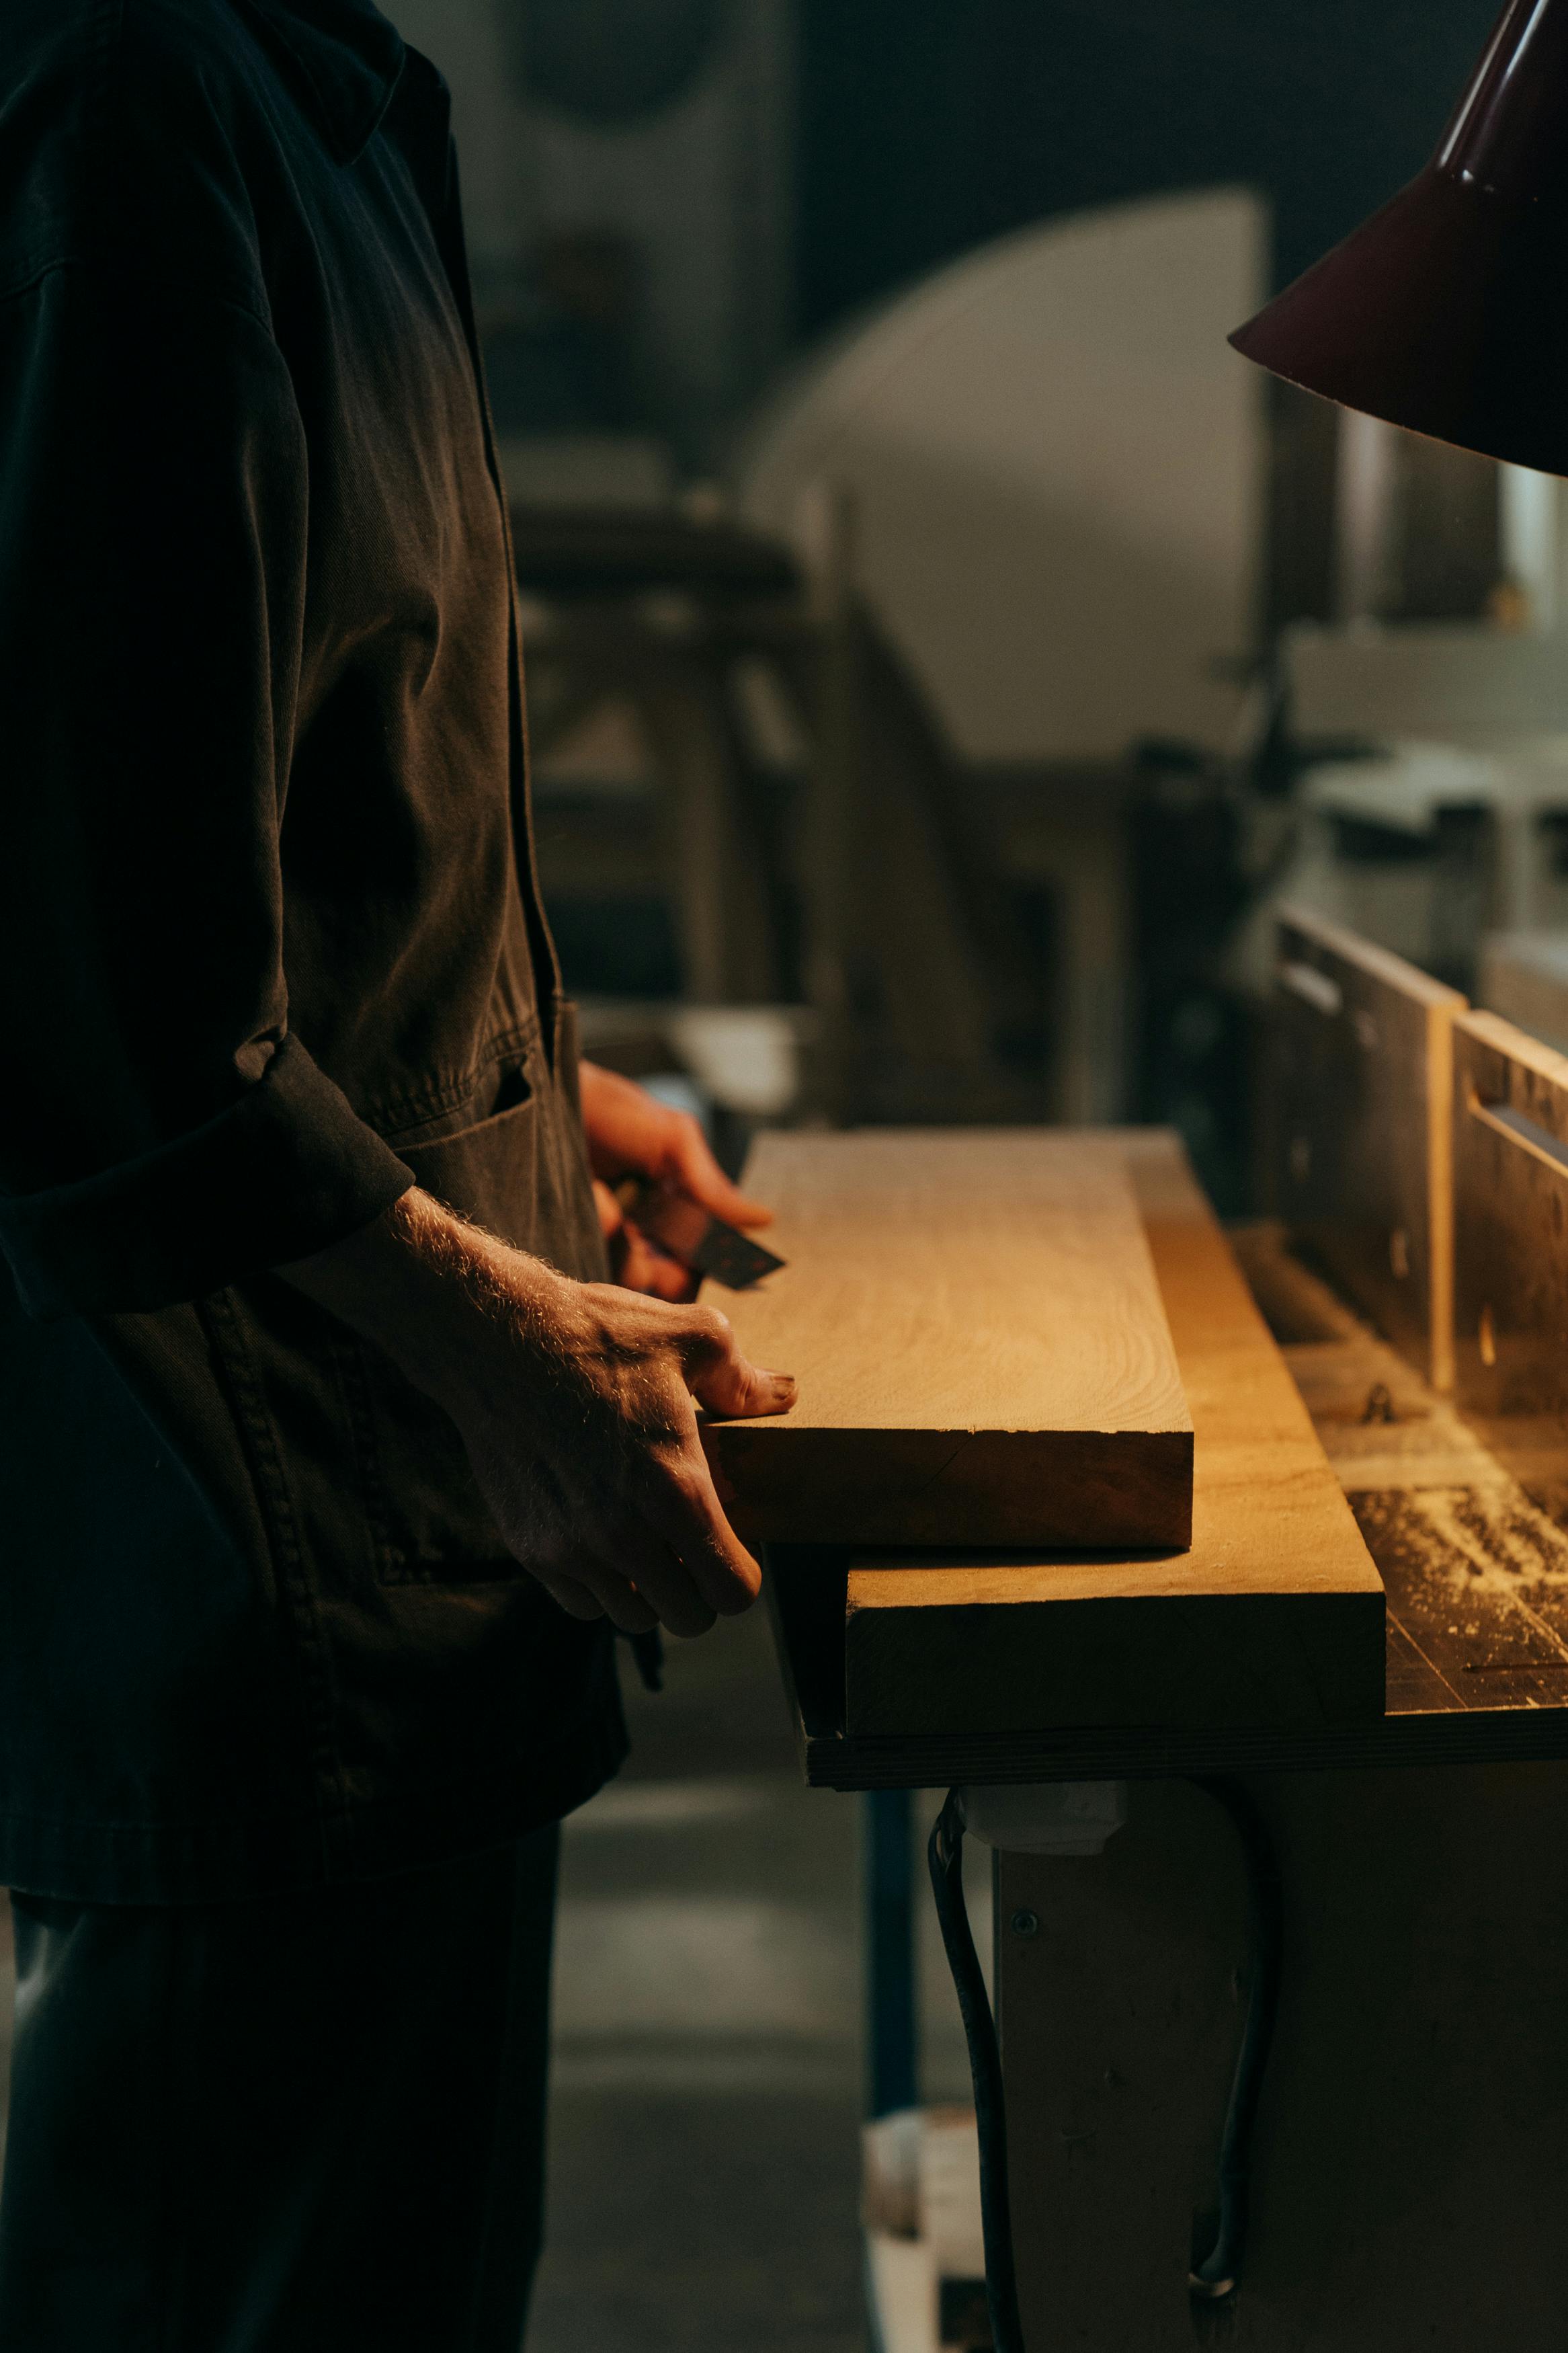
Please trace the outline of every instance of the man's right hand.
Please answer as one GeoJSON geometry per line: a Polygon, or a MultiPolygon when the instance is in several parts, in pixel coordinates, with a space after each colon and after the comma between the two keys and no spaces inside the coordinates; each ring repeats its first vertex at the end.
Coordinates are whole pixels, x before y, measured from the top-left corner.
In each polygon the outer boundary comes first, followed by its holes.
{"type": "Polygon", "coordinates": [[[740,1353],[726,1318],[708,1307],[669,1305],[611,1285],[578,1283],[468,1225],[429,1197],[413,1190],[369,1229],[284,1271],[300,1288],[388,1351],[407,1377],[447,1409],[458,1427],[484,1497],[511,1552],[571,1614],[588,1619],[605,1615],[630,1633],[661,1623],[674,1635],[693,1635],[749,1607],[760,1589],[760,1568],[728,1524],[701,1442],[696,1406],[730,1417],[783,1413],[795,1400],[794,1378],[753,1367],[740,1353]]]}

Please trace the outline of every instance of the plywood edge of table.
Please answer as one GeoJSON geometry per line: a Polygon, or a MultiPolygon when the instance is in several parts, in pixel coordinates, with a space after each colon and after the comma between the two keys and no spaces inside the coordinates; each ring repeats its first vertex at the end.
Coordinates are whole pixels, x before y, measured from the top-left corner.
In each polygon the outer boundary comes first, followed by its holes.
{"type": "Polygon", "coordinates": [[[1382,1582],[1297,1390],[1174,1136],[1147,1130],[1119,1138],[1133,1177],[1195,1428],[1192,1546],[1183,1552],[1145,1546],[1122,1554],[858,1552],[848,1567],[845,1616],[845,1726],[849,1735],[1008,1733],[1071,1725],[1327,1725],[1381,1716],[1384,1702],[1384,1597],[1382,1582]]]}

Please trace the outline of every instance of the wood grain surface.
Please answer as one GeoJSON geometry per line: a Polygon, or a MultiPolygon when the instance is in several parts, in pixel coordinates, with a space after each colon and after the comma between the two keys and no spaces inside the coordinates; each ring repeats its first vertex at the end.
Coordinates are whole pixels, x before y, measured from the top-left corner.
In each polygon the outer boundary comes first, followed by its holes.
{"type": "Polygon", "coordinates": [[[1061,1546],[1182,1552],[1192,1533],[1193,1431],[1167,1317],[1122,1152],[1102,1132],[882,1130],[765,1136],[752,1155],[743,1181],[778,1214],[765,1239],[788,1263],[754,1292],[721,1295],[742,1348],[757,1363],[797,1376],[801,1400],[787,1417],[718,1425],[717,1447],[742,1532],[759,1539],[819,1544],[1061,1546]]]}
{"type": "Polygon", "coordinates": [[[1443,1389],[1451,1386],[1453,1224],[1450,1132],[1452,1023],[1467,1008],[1464,997],[1385,951],[1307,912],[1286,909],[1279,920],[1269,1060],[1269,1164],[1275,1207],[1293,1229],[1306,1238],[1345,1292],[1443,1389]]]}
{"type": "Polygon", "coordinates": [[[1382,1715],[1384,1653],[1383,1586],[1296,1388],[1173,1136],[1133,1132],[1102,1141],[1121,1157],[1136,1187],[1195,1427],[1193,1539],[1187,1554],[1160,1560],[1058,1550],[1054,1555],[858,1556],[847,1573],[844,1644],[844,1729],[854,1736],[990,1736],[1082,1726],[1321,1725],[1382,1715]]]}
{"type": "Polygon", "coordinates": [[[1335,1767],[1399,1767],[1568,1759],[1568,1433],[1554,1417],[1478,1415],[1438,1395],[1293,1254],[1279,1224],[1259,1222],[1229,1237],[1386,1587],[1386,1712],[1381,1718],[1264,1725],[1072,1725],[985,1733],[849,1736],[845,1731],[843,1624],[851,1558],[779,1555],[768,1589],[795,1705],[803,1765],[811,1782],[843,1788],[1335,1767]]]}

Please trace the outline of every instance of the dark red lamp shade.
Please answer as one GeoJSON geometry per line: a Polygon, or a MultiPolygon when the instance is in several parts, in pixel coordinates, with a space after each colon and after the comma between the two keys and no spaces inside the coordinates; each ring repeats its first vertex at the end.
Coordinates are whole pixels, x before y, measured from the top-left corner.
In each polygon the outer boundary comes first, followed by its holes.
{"type": "Polygon", "coordinates": [[[1242,353],[1314,393],[1394,424],[1520,466],[1568,476],[1568,0],[1510,0],[1433,161],[1413,182],[1230,339],[1242,353]]]}

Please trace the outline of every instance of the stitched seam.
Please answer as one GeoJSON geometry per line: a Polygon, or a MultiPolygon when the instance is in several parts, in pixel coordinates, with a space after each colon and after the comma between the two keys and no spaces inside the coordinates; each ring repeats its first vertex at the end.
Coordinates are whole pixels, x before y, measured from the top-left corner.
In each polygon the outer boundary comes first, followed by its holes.
{"type": "MultiPolygon", "coordinates": [[[[28,258],[18,265],[24,274],[0,284],[0,303],[16,301],[38,288],[48,277],[72,269],[86,275],[101,274],[100,264],[86,255],[56,253],[45,258],[28,258]]],[[[220,289],[191,290],[172,278],[162,283],[185,301],[195,304],[207,303],[232,311],[258,329],[276,348],[270,318],[246,295],[220,289]]]]}
{"type": "Polygon", "coordinates": [[[350,1338],[333,1339],[332,1349],[359,1481],[360,1497],[370,1535],[379,1581],[390,1581],[389,1570],[402,1556],[393,1542],[389,1498],[382,1468],[366,1367],[359,1343],[350,1338]]]}
{"type": "Polygon", "coordinates": [[[260,1502],[272,1527],[275,1575],[294,1626],[302,1667],[313,1767],[319,1788],[330,1788],[340,1810],[347,1800],[331,1733],[334,1714],[331,1668],[308,1576],[282,1461],[261,1384],[234,1302],[221,1292],[201,1302],[201,1312],[208,1321],[250,1451],[260,1502]]]}
{"type": "Polygon", "coordinates": [[[496,1064],[511,1052],[528,1048],[538,1041],[540,1033],[537,1019],[503,1031],[489,1042],[475,1063],[464,1073],[446,1078],[436,1075],[369,1101],[361,1114],[387,1140],[397,1135],[404,1125],[416,1125],[462,1104],[496,1064]]]}

